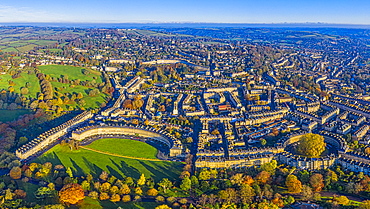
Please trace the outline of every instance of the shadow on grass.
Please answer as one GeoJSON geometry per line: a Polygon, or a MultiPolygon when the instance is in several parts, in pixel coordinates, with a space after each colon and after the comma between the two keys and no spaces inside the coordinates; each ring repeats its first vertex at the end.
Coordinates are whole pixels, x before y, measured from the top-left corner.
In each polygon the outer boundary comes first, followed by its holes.
{"type": "Polygon", "coordinates": [[[108,170],[108,174],[109,173],[117,178],[122,179],[125,177],[123,176],[115,169],[110,166],[106,166],[108,170]]]}
{"type": "Polygon", "coordinates": [[[102,172],[103,170],[99,167],[89,161],[86,157],[82,157],[84,162],[89,169],[90,170],[90,174],[95,177],[99,177],[99,176],[102,172]]]}
{"type": "Polygon", "coordinates": [[[55,152],[50,153],[46,154],[45,154],[42,156],[34,160],[37,163],[42,163],[49,162],[53,164],[53,166],[58,165],[63,165],[63,164],[58,156],[55,152]]]}
{"type": "Polygon", "coordinates": [[[155,181],[159,181],[163,178],[167,178],[171,180],[176,180],[180,174],[180,168],[177,168],[177,165],[174,163],[163,162],[165,166],[161,165],[158,164],[160,163],[148,163],[141,161],[139,162],[149,171],[154,174],[153,178],[155,181]]]}
{"type": "Polygon", "coordinates": [[[124,176],[126,176],[134,178],[139,178],[141,174],[141,172],[137,169],[133,167],[128,165],[126,162],[122,161],[121,162],[120,161],[121,165],[114,161],[110,158],[111,162],[122,172],[124,176]]]}
{"type": "Polygon", "coordinates": [[[71,158],[68,159],[70,160],[72,164],[72,168],[75,172],[75,175],[80,176],[84,175],[85,173],[81,167],[75,162],[77,161],[75,161],[71,158]]]}

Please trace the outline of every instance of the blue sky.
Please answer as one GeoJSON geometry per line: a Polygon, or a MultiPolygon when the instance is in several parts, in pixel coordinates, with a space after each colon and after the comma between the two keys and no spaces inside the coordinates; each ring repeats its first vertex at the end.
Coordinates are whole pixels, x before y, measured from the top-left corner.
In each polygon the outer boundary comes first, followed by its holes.
{"type": "Polygon", "coordinates": [[[108,23],[120,23],[135,22],[139,23],[158,22],[203,22],[226,23],[297,23],[314,22],[333,23],[356,24],[370,24],[370,0],[252,0],[171,0],[63,0],[59,1],[41,0],[0,0],[0,22],[85,22],[108,23]]]}

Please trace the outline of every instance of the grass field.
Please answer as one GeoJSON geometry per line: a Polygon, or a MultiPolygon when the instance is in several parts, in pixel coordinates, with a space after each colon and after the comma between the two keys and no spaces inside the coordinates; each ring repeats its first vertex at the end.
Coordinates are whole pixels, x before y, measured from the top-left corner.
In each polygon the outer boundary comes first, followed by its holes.
{"type": "Polygon", "coordinates": [[[33,111],[27,110],[6,110],[0,109],[0,113],[1,117],[0,118],[0,122],[5,122],[12,121],[18,119],[18,117],[22,115],[31,113],[33,111]]]}
{"type": "MultiPolygon", "coordinates": [[[[164,161],[156,162],[144,160],[137,160],[120,157],[111,156],[104,154],[97,153],[93,151],[81,149],[75,151],[71,151],[68,146],[57,145],[34,161],[40,163],[51,162],[55,165],[58,164],[62,164],[67,167],[71,167],[75,175],[84,175],[89,173],[97,177],[104,170],[119,178],[127,176],[135,178],[139,178],[142,172],[147,177],[151,176],[157,181],[163,178],[175,179],[179,176],[182,167],[182,163],[176,162],[170,162],[164,161]]],[[[87,146],[94,149],[112,153],[135,157],[141,157],[154,158],[156,151],[154,147],[142,142],[125,139],[114,139],[109,138],[98,140],[87,146]]]]}
{"type": "MultiPolygon", "coordinates": [[[[45,65],[43,66],[39,66],[40,71],[47,75],[58,78],[62,76],[68,76],[68,79],[71,80],[79,79],[81,81],[94,81],[98,84],[102,82],[101,73],[93,70],[87,69],[89,72],[87,76],[82,73],[82,68],[72,66],[58,65],[45,65]]],[[[30,83],[29,92],[25,97],[36,98],[37,94],[41,91],[38,78],[33,74],[29,74],[26,72],[22,72],[18,78],[13,79],[10,74],[0,74],[0,90],[8,90],[9,86],[9,80],[14,81],[14,93],[20,94],[21,88],[26,86],[26,83],[30,83]]],[[[100,93],[95,96],[89,96],[89,92],[95,88],[81,86],[79,85],[71,87],[71,85],[58,82],[51,82],[55,92],[64,93],[82,93],[84,97],[85,102],[84,109],[92,109],[99,108],[101,104],[105,102],[108,95],[100,93]]],[[[75,107],[79,104],[72,102],[67,104],[63,104],[62,107],[70,106],[75,107]]]]}
{"type": "Polygon", "coordinates": [[[50,76],[59,78],[62,75],[68,75],[69,80],[72,80],[79,79],[82,81],[90,81],[94,80],[98,83],[102,82],[101,78],[101,74],[100,72],[87,69],[90,73],[89,75],[84,75],[81,70],[85,68],[71,66],[61,65],[45,65],[43,66],[39,66],[40,71],[45,74],[50,76]]]}
{"type": "Polygon", "coordinates": [[[89,148],[120,155],[135,157],[139,157],[152,159],[156,159],[157,149],[145,143],[127,139],[107,138],[99,140],[98,140],[91,144],[87,146],[89,148]],[[135,148],[133,149],[126,149],[128,148],[135,148]]]}
{"type": "Polygon", "coordinates": [[[82,203],[79,204],[79,208],[86,209],[90,209],[117,208],[119,207],[127,209],[152,209],[158,206],[159,204],[155,202],[132,202],[126,203],[120,202],[114,203],[108,200],[104,201],[101,201],[95,200],[89,197],[85,197],[85,198],[82,203]]]}
{"type": "Polygon", "coordinates": [[[31,85],[29,88],[29,94],[25,96],[28,96],[34,98],[35,98],[38,92],[40,92],[40,89],[39,82],[36,76],[34,75],[29,75],[28,73],[24,72],[23,72],[19,78],[17,78],[13,79],[10,74],[0,75],[0,90],[4,89],[7,90],[9,86],[9,80],[11,80],[15,82],[15,86],[14,87],[15,93],[20,93],[20,89],[25,86],[27,82],[31,84],[31,85]]]}

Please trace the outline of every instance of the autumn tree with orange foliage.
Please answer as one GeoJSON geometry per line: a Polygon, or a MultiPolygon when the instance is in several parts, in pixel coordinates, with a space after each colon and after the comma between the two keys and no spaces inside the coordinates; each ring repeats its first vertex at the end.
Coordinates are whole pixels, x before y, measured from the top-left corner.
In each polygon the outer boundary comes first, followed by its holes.
{"type": "Polygon", "coordinates": [[[21,177],[21,168],[19,167],[13,167],[10,171],[10,173],[9,174],[12,179],[20,179],[21,177]]]}
{"type": "Polygon", "coordinates": [[[68,205],[72,204],[76,204],[84,199],[85,197],[83,188],[79,184],[75,183],[71,183],[66,185],[59,191],[59,200],[63,203],[68,205]]]}
{"type": "Polygon", "coordinates": [[[324,183],[323,176],[320,174],[317,173],[311,176],[309,181],[311,185],[314,192],[320,192],[324,186],[324,183]]]}
{"type": "Polygon", "coordinates": [[[291,174],[287,176],[285,184],[286,184],[288,191],[288,192],[293,193],[298,193],[302,191],[302,185],[301,180],[300,182],[296,176],[291,174]]]}
{"type": "Polygon", "coordinates": [[[257,182],[261,183],[262,184],[266,184],[269,180],[270,182],[271,176],[268,172],[264,171],[262,171],[256,176],[255,180],[256,178],[257,182]]]}
{"type": "Polygon", "coordinates": [[[244,181],[242,182],[245,184],[252,185],[254,182],[253,178],[250,176],[248,175],[244,177],[244,181]]]}

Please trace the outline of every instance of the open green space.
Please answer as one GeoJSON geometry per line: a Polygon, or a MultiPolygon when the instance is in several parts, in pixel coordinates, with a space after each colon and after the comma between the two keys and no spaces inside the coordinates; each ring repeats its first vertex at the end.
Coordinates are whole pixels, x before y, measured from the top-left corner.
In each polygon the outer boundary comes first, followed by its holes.
{"type": "Polygon", "coordinates": [[[85,197],[85,199],[79,205],[80,208],[85,208],[85,209],[89,208],[93,209],[104,208],[119,208],[119,207],[127,209],[152,209],[161,204],[159,204],[155,202],[127,202],[129,203],[118,202],[114,203],[108,200],[102,201],[95,200],[89,197],[85,197]]]}
{"type": "Polygon", "coordinates": [[[8,110],[0,109],[0,113],[1,117],[0,118],[0,122],[5,122],[12,121],[18,119],[18,117],[22,115],[31,113],[33,111],[27,110],[8,110]]]}
{"type": "Polygon", "coordinates": [[[153,159],[156,159],[157,149],[150,145],[143,142],[128,139],[112,138],[106,138],[98,140],[91,144],[86,146],[86,147],[102,151],[125,156],[138,157],[153,159]]]}
{"type": "MultiPolygon", "coordinates": [[[[101,73],[90,69],[86,69],[78,67],[61,65],[45,65],[39,67],[40,71],[49,76],[58,78],[63,77],[68,77],[69,80],[74,80],[78,79],[81,81],[88,81],[99,84],[102,83],[101,73]],[[88,73],[84,72],[87,71],[88,73]]],[[[26,71],[21,72],[19,77],[13,79],[10,72],[0,75],[0,91],[3,90],[8,91],[10,86],[9,81],[13,81],[13,86],[15,94],[20,94],[22,88],[27,86],[29,93],[23,96],[31,98],[36,98],[39,92],[41,92],[39,81],[35,74],[30,74],[26,71]]],[[[73,85],[65,83],[55,82],[51,82],[55,93],[58,97],[58,93],[63,94],[69,95],[73,93],[75,94],[82,93],[84,102],[86,103],[82,106],[86,109],[92,109],[99,108],[102,103],[106,102],[108,94],[103,93],[99,93],[93,96],[89,96],[89,92],[96,88],[92,87],[88,87],[79,85],[73,85]]],[[[66,108],[79,106],[82,104],[77,104],[73,101],[62,105],[63,108],[66,108]]]]}
{"type": "MultiPolygon", "coordinates": [[[[182,167],[182,163],[176,162],[160,161],[156,162],[144,160],[139,160],[129,159],[121,157],[117,157],[99,153],[93,151],[82,149],[71,151],[68,146],[57,145],[35,160],[35,162],[41,163],[50,162],[54,165],[61,164],[72,169],[73,173],[78,176],[81,175],[91,174],[96,177],[100,175],[103,170],[119,178],[129,176],[135,178],[139,178],[142,172],[146,177],[152,177],[157,181],[163,178],[176,179],[180,174],[182,167]]],[[[154,151],[150,145],[137,141],[113,139],[101,139],[92,143],[89,147],[111,153],[119,153],[134,157],[153,157],[154,151]]]]}
{"type": "Polygon", "coordinates": [[[21,72],[20,77],[14,79],[8,74],[0,75],[0,90],[8,90],[9,86],[9,80],[10,80],[14,81],[15,85],[13,86],[14,88],[14,92],[18,94],[20,94],[20,90],[21,88],[26,86],[26,82],[30,84],[28,88],[29,90],[29,94],[25,95],[30,97],[35,98],[38,92],[40,92],[40,88],[38,79],[37,79],[36,75],[32,74],[31,75],[25,72],[21,72]]]}
{"type": "Polygon", "coordinates": [[[94,80],[98,83],[102,82],[101,78],[101,74],[100,72],[85,68],[63,65],[44,65],[38,67],[41,72],[45,74],[50,76],[59,78],[62,75],[67,75],[69,80],[72,80],[79,79],[82,81],[90,81],[94,80]],[[82,73],[83,69],[88,71],[91,72],[87,75],[86,75],[82,73]]]}

